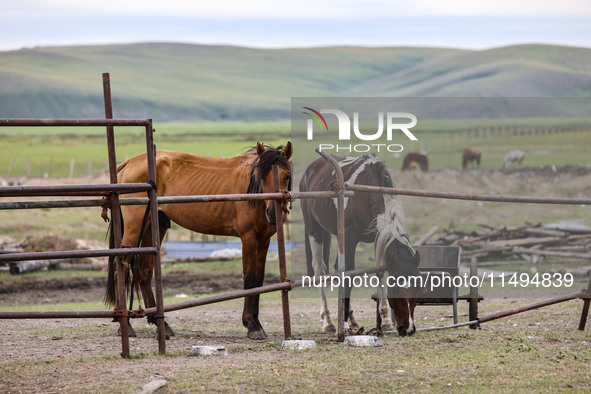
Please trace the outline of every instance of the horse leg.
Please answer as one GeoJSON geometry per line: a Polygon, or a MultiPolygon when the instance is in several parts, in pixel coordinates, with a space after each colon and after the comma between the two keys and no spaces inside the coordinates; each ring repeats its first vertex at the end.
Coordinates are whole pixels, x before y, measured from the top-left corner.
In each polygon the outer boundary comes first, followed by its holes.
{"type": "MultiPolygon", "coordinates": [[[[243,279],[243,287],[245,290],[255,287],[257,283],[257,258],[259,247],[259,242],[255,233],[250,233],[241,237],[242,245],[243,279]]],[[[247,336],[251,339],[261,340],[266,338],[267,336],[260,324],[255,321],[254,312],[254,307],[258,305],[258,299],[254,296],[246,296],[244,299],[244,306],[242,318],[243,324],[248,330],[247,336]]]]}
{"type": "MultiPolygon", "coordinates": [[[[154,296],[152,286],[152,282],[154,263],[153,255],[142,255],[144,256],[139,256],[137,273],[138,277],[136,279],[139,285],[146,308],[151,308],[156,307],[155,297],[154,296]]],[[[160,244],[170,226],[170,222],[164,213],[159,210],[159,230],[160,244]]],[[[152,246],[151,225],[147,225],[144,232],[141,245],[144,247],[152,246]]],[[[171,327],[165,321],[165,331],[167,340],[171,336],[175,336],[175,334],[171,327]]],[[[158,319],[154,316],[148,316],[147,319],[148,323],[156,325],[158,319]]]]}
{"type": "MultiPolygon", "coordinates": [[[[140,236],[140,230],[142,221],[145,211],[145,207],[141,206],[122,206],[120,210],[122,218],[122,231],[121,248],[127,248],[136,247],[140,236]]],[[[129,255],[120,258],[124,269],[124,273],[123,278],[119,278],[115,275],[115,288],[118,289],[117,284],[120,279],[126,283],[126,287],[129,292],[130,279],[129,281],[130,275],[129,274],[133,256],[129,255]]],[[[137,336],[130,323],[129,326],[129,336],[137,336]]],[[[117,300],[119,296],[117,292],[117,300]]]]}
{"type": "MultiPolygon", "coordinates": [[[[126,288],[129,284],[130,263],[133,256],[123,256],[119,258],[121,258],[121,262],[123,266],[123,278],[121,278],[126,284],[126,288]]],[[[136,337],[137,335],[130,322],[128,317],[128,337],[136,337]]],[[[119,300],[119,292],[117,284],[119,279],[116,270],[114,274],[115,276],[115,289],[116,299],[119,300]]],[[[121,327],[119,327],[117,334],[121,337],[121,327]]],[[[116,265],[116,259],[115,262],[116,265]]]]}
{"type": "MultiPolygon", "coordinates": [[[[345,322],[349,324],[348,330],[353,333],[356,333],[360,327],[353,315],[353,310],[351,306],[351,286],[345,286],[345,314],[344,318],[345,322]]],[[[346,271],[355,270],[355,253],[357,242],[351,242],[346,245],[345,254],[346,271]]]]}
{"type": "Polygon", "coordinates": [[[391,315],[391,309],[387,297],[387,289],[386,278],[388,274],[388,271],[384,271],[382,278],[380,280],[380,284],[378,288],[378,312],[380,316],[381,322],[381,327],[379,327],[383,333],[389,333],[396,332],[396,328],[392,320],[391,315]]]}
{"type": "MultiPolygon", "coordinates": [[[[309,234],[307,234],[311,249],[312,265],[314,269],[314,276],[323,276],[327,275],[327,265],[323,259],[323,244],[324,236],[319,239],[309,234]]],[[[329,334],[336,334],[336,329],[331,320],[324,287],[320,286],[321,305],[320,314],[323,324],[323,332],[329,334]]]]}
{"type": "MultiPolygon", "coordinates": [[[[270,241],[270,238],[265,241],[260,242],[257,255],[256,278],[255,287],[259,287],[263,285],[264,281],[266,258],[270,241]]],[[[267,336],[258,318],[259,314],[259,309],[260,293],[252,297],[252,302],[253,318],[255,323],[260,329],[265,336],[267,336]]]]}

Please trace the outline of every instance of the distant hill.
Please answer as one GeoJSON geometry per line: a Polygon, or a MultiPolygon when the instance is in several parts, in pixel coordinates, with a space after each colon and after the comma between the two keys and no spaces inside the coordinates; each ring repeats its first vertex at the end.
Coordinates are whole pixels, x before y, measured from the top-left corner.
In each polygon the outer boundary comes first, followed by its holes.
{"type": "Polygon", "coordinates": [[[481,97],[514,96],[591,97],[591,49],[548,45],[521,45],[478,51],[441,48],[385,47],[328,47],[293,49],[256,49],[243,47],[145,43],[125,45],[64,47],[40,47],[0,53],[0,117],[100,117],[104,116],[101,77],[102,72],[110,72],[115,117],[150,117],[158,121],[199,120],[259,120],[289,118],[290,97],[361,96],[449,97],[454,96],[476,96],[481,97]]]}

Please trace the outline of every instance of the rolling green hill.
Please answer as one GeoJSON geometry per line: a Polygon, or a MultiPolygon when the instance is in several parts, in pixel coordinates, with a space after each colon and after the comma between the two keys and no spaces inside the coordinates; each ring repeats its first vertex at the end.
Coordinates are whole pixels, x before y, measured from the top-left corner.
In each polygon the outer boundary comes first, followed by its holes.
{"type": "Polygon", "coordinates": [[[145,43],[141,44],[73,47],[40,47],[0,53],[0,117],[102,117],[104,113],[102,99],[101,74],[110,71],[115,117],[151,117],[157,121],[204,120],[264,120],[289,118],[290,97],[359,96],[429,96],[438,97],[461,96],[519,96],[591,97],[591,49],[548,45],[521,45],[478,51],[438,48],[395,47],[391,48],[335,47],[293,49],[256,49],[240,47],[145,43]]]}

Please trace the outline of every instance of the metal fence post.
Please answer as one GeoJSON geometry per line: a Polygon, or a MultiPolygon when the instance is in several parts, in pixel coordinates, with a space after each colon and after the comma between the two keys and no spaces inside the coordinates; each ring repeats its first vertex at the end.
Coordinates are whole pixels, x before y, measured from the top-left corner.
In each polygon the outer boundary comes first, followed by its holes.
{"type": "MultiPolygon", "coordinates": [[[[119,204],[119,196],[117,192],[113,192],[110,196],[111,204],[111,211],[112,229],[115,248],[120,248],[122,235],[121,222],[121,216],[119,204]]],[[[115,257],[117,285],[117,309],[120,311],[126,311],[126,298],[125,277],[123,265],[120,257],[115,257]]],[[[111,184],[117,184],[117,167],[113,126],[106,126],[107,141],[108,149],[108,159],[110,179],[111,184]]],[[[105,119],[112,119],[113,116],[109,73],[102,73],[105,113],[105,119]]],[[[129,339],[129,331],[128,318],[124,315],[119,317],[120,328],[120,332],[122,343],[122,357],[126,358],[130,358],[129,339]]]]}
{"type": "MultiPolygon", "coordinates": [[[[283,223],[283,211],[281,203],[279,200],[274,200],[274,204],[276,221],[276,227],[278,250],[280,277],[281,282],[288,282],[286,266],[285,241],[283,223]]],[[[291,326],[289,304],[289,298],[288,289],[281,290],[282,300],[284,330],[284,338],[286,339],[291,338],[291,326]]],[[[273,172],[274,192],[280,192],[279,171],[278,166],[274,165],[272,170],[273,172]]]]}

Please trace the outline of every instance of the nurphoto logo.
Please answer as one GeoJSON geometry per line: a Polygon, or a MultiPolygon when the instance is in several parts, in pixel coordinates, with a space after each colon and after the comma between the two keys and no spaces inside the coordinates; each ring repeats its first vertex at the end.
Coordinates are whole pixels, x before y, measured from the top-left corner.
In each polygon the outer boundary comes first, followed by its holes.
{"type": "Polygon", "coordinates": [[[402,152],[404,148],[401,144],[391,143],[395,134],[400,130],[410,141],[417,141],[416,136],[409,130],[417,124],[417,119],[414,114],[403,112],[383,112],[377,113],[378,123],[377,131],[364,131],[360,130],[359,112],[353,112],[353,122],[346,112],[336,109],[324,109],[316,110],[310,107],[302,107],[306,112],[302,112],[310,117],[307,121],[307,140],[313,141],[315,124],[320,133],[331,133],[328,123],[323,114],[335,115],[338,126],[338,143],[320,143],[318,147],[320,151],[331,151],[337,153],[366,153],[372,151],[381,152],[386,151],[394,153],[402,152]],[[374,143],[350,143],[357,141],[374,141],[374,143]],[[378,143],[384,140],[384,129],[386,142],[378,143]]]}

